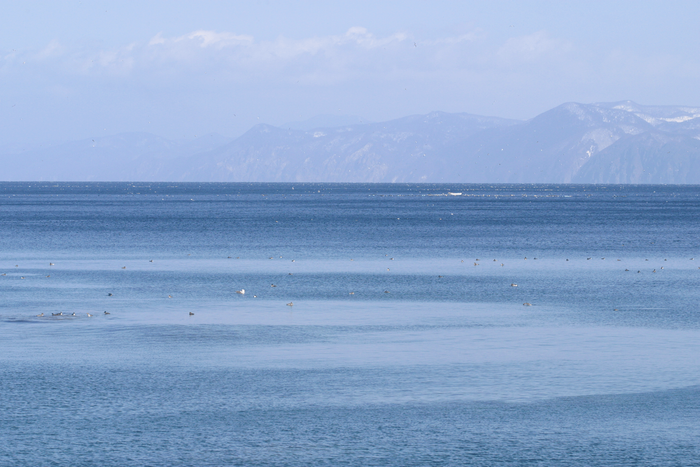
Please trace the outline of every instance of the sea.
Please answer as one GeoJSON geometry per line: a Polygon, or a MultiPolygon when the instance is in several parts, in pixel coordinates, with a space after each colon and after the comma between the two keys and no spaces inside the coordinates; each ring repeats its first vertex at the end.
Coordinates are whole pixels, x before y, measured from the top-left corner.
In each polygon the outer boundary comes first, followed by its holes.
{"type": "Polygon", "coordinates": [[[243,183],[0,183],[0,466],[689,466],[700,462],[700,186],[243,183]]]}

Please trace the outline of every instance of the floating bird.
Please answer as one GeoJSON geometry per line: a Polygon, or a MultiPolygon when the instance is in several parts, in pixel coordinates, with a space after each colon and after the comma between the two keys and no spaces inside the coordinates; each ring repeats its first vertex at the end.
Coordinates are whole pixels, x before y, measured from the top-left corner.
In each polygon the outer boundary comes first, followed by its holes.
{"type": "Polygon", "coordinates": [[[274,284],[271,284],[271,287],[278,287],[274,284]]]}
{"type": "Polygon", "coordinates": [[[532,304],[528,302],[526,302],[522,304],[524,305],[522,306],[532,306],[532,304]]]}
{"type": "Polygon", "coordinates": [[[50,278],[50,275],[45,276],[48,278],[50,278]]]}
{"type": "Polygon", "coordinates": [[[122,269],[126,269],[126,266],[123,266],[122,269]]]}
{"type": "Polygon", "coordinates": [[[193,316],[194,314],[194,313],[190,311],[189,314],[189,316],[193,316]]]}
{"type": "Polygon", "coordinates": [[[87,317],[91,317],[94,316],[89,313],[87,313],[87,317]]]}
{"type": "Polygon", "coordinates": [[[110,313],[106,311],[102,312],[105,314],[103,315],[109,315],[110,313]]]}
{"type": "Polygon", "coordinates": [[[517,287],[517,284],[513,283],[511,283],[511,287],[517,287]]]}
{"type": "Polygon", "coordinates": [[[41,313],[35,316],[39,317],[43,317],[44,315],[44,313],[41,313]]]}
{"type": "Polygon", "coordinates": [[[60,313],[52,313],[52,316],[61,316],[63,315],[61,311],[60,313]]]}
{"type": "Polygon", "coordinates": [[[588,257],[587,260],[590,260],[592,258],[588,257]]]}
{"type": "Polygon", "coordinates": [[[354,292],[351,292],[348,294],[353,295],[354,295],[354,292]]]}
{"type": "Polygon", "coordinates": [[[49,263],[50,266],[53,266],[55,264],[53,263],[49,263]]]}
{"type": "Polygon", "coordinates": [[[245,290],[243,289],[240,290],[235,292],[238,294],[245,294],[245,290]]]}
{"type": "Polygon", "coordinates": [[[152,259],[148,261],[152,263],[154,261],[152,259]]]}
{"type": "Polygon", "coordinates": [[[295,260],[291,260],[291,262],[295,262],[295,260]]]}
{"type": "Polygon", "coordinates": [[[108,293],[107,296],[113,296],[113,294],[112,293],[108,293]]]}
{"type": "Polygon", "coordinates": [[[76,314],[74,311],[71,316],[76,316],[76,314]]]}
{"type": "Polygon", "coordinates": [[[615,307],[613,311],[618,311],[617,307],[616,309],[615,307]]]}
{"type": "Polygon", "coordinates": [[[289,306],[293,306],[293,302],[290,302],[285,305],[289,306]]]}
{"type": "Polygon", "coordinates": [[[625,271],[629,271],[629,269],[625,269],[625,271]]]}
{"type": "Polygon", "coordinates": [[[23,276],[21,276],[20,279],[25,279],[25,277],[23,276]]]}

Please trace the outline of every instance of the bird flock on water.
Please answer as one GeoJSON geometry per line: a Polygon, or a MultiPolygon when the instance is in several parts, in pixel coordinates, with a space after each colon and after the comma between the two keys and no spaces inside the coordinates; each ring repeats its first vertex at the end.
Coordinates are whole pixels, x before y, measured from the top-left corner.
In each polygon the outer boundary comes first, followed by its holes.
{"type": "MultiPolygon", "coordinates": [[[[60,311],[50,313],[50,317],[55,318],[74,318],[78,316],[76,312],[66,313],[60,311]]],[[[245,296],[247,291],[243,288],[234,291],[236,295],[245,296]]],[[[482,265],[481,259],[476,257],[473,263],[474,268],[482,265]]],[[[49,317],[44,312],[34,315],[38,318],[42,318],[49,317]]],[[[104,317],[111,315],[111,312],[105,310],[101,313],[104,317]]],[[[95,316],[93,313],[88,312],[84,315],[90,319],[95,316]]],[[[510,283],[510,287],[517,288],[518,284],[514,282],[510,283]]],[[[657,268],[652,267],[650,272],[656,274],[657,272],[657,268]]],[[[114,293],[109,292],[105,295],[108,297],[114,297],[114,293]]],[[[293,307],[295,303],[291,302],[286,303],[286,306],[293,307]]],[[[522,306],[534,306],[529,302],[525,302],[522,306]]],[[[394,261],[396,258],[385,255],[390,261],[394,261]]],[[[270,288],[278,288],[277,284],[271,283],[270,288]]],[[[665,270],[664,266],[658,267],[658,271],[662,271],[665,270]]],[[[592,261],[594,257],[586,257],[586,261],[592,261]]],[[[27,276],[19,276],[19,280],[25,280],[27,276]]],[[[347,295],[355,295],[356,291],[350,291],[347,295]]],[[[189,311],[188,316],[194,316],[195,312],[189,311]]],[[[441,279],[445,278],[445,275],[438,275],[437,278],[441,279]]],[[[497,259],[494,259],[488,263],[498,263],[497,259]]],[[[643,273],[642,269],[639,269],[635,272],[639,274],[643,273]]],[[[390,290],[384,290],[383,294],[390,294],[390,290]]],[[[170,294],[166,297],[171,300],[174,296],[170,294]]],[[[629,268],[625,268],[623,272],[631,272],[629,268]]],[[[50,267],[55,266],[55,263],[51,262],[49,264],[50,267]]],[[[121,266],[121,270],[126,270],[127,266],[121,266]]],[[[606,257],[600,257],[601,262],[602,261],[606,260],[606,257]]],[[[529,257],[523,257],[523,261],[527,261],[529,257]]],[[[570,258],[565,258],[565,262],[570,262],[570,258]]],[[[500,263],[500,267],[505,267],[505,263],[500,263]]],[[[391,268],[386,268],[386,272],[391,272],[391,268]]],[[[7,277],[7,273],[2,273],[1,276],[7,277]]],[[[533,261],[538,260],[537,256],[532,258],[533,261]]],[[[617,257],[616,261],[620,262],[623,260],[617,257]]],[[[272,256],[269,256],[269,260],[276,259],[272,256]]],[[[47,278],[51,278],[51,274],[44,276],[47,278]]],[[[459,263],[464,263],[465,260],[461,259],[459,263]]],[[[694,261],[694,257],[690,257],[690,261],[694,261]]],[[[645,262],[649,262],[649,258],[645,258],[645,262]]],[[[668,262],[668,258],[664,258],[663,261],[668,262]]],[[[295,264],[295,258],[290,261],[295,264]]],[[[149,262],[153,263],[154,259],[150,259],[149,262]]],[[[257,298],[257,295],[253,295],[252,298],[257,298]]],[[[614,308],[613,311],[618,311],[618,308],[614,308]]],[[[354,258],[350,258],[350,261],[354,261],[354,258]]],[[[289,272],[289,276],[293,275],[293,273],[289,272]]],[[[228,260],[233,257],[228,256],[228,260]]],[[[19,268],[18,264],[14,267],[19,268]]],[[[240,259],[240,257],[236,257],[236,259],[240,259]]],[[[280,259],[284,257],[279,256],[280,259]]]]}

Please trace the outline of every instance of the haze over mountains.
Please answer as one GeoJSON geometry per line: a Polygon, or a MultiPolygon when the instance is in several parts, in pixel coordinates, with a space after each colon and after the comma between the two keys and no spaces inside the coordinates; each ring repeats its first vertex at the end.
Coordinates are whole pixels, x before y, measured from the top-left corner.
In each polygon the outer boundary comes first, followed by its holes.
{"type": "Polygon", "coordinates": [[[439,112],[376,123],[365,123],[358,117],[330,117],[287,125],[283,128],[260,124],[234,140],[215,135],[205,135],[187,143],[175,142],[147,133],[131,133],[72,142],[26,152],[0,154],[0,179],[7,181],[183,181],[226,182],[458,182],[471,183],[700,183],[700,108],[677,106],[644,106],[626,102],[588,104],[566,103],[526,121],[439,112]]]}

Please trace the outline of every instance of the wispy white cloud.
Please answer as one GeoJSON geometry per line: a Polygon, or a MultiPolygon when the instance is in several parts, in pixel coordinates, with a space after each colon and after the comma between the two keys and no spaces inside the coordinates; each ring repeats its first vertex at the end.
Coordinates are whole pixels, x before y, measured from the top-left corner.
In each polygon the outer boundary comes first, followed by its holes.
{"type": "Polygon", "coordinates": [[[472,42],[483,37],[483,32],[481,29],[477,29],[468,33],[455,36],[450,36],[444,37],[423,41],[419,44],[422,46],[435,46],[443,44],[459,44],[463,43],[472,42]]]}
{"type": "Polygon", "coordinates": [[[578,96],[582,88],[597,96],[599,83],[606,82],[611,90],[617,82],[622,89],[628,87],[631,76],[640,76],[660,82],[670,76],[699,76],[700,68],[699,60],[636,55],[613,50],[608,54],[595,53],[545,30],[495,40],[492,32],[476,29],[454,35],[419,39],[408,31],[379,35],[357,25],[340,34],[295,38],[281,36],[271,40],[258,40],[252,36],[228,31],[197,30],[181,35],[154,34],[149,40],[110,47],[72,46],[53,41],[38,50],[0,51],[0,72],[3,76],[32,77],[45,83],[79,87],[83,78],[100,87],[102,79],[121,80],[131,86],[152,89],[164,86],[171,90],[180,89],[191,92],[205,83],[212,92],[228,89],[233,85],[243,85],[263,91],[272,87],[282,92],[292,86],[353,86],[378,89],[383,85],[393,89],[395,83],[406,83],[399,88],[407,92],[411,82],[427,96],[449,94],[474,96],[491,93],[499,99],[522,99],[526,94],[551,99],[554,88],[569,101],[572,88],[578,96]]]}
{"type": "Polygon", "coordinates": [[[364,27],[352,27],[345,34],[295,39],[280,37],[273,41],[255,41],[253,36],[204,30],[200,30],[184,35],[176,37],[164,37],[160,32],[147,43],[151,53],[156,55],[163,54],[173,58],[179,58],[185,60],[191,57],[189,51],[193,46],[203,49],[209,49],[220,54],[220,58],[228,58],[236,56],[261,61],[266,61],[276,59],[285,59],[290,60],[303,55],[311,56],[322,53],[328,54],[339,48],[350,45],[359,49],[370,50],[405,41],[409,36],[404,33],[396,33],[386,37],[378,38],[364,27]]]}
{"type": "Polygon", "coordinates": [[[254,40],[252,36],[244,35],[238,35],[226,32],[222,33],[218,33],[214,31],[199,30],[172,40],[175,42],[181,42],[187,40],[194,41],[198,43],[200,47],[212,47],[218,49],[222,49],[227,47],[244,46],[249,46],[253,44],[254,40]]]}
{"type": "Polygon", "coordinates": [[[366,28],[360,27],[353,27],[348,30],[344,36],[337,37],[336,41],[340,43],[347,42],[353,42],[361,46],[370,49],[385,46],[389,44],[405,41],[409,36],[405,33],[396,33],[387,37],[378,39],[372,33],[368,32],[366,28]]]}
{"type": "Polygon", "coordinates": [[[65,49],[58,41],[54,39],[49,42],[46,47],[37,53],[36,58],[40,59],[44,59],[61,55],[65,49]]]}
{"type": "Polygon", "coordinates": [[[532,34],[510,38],[498,49],[497,53],[498,57],[508,63],[515,63],[532,62],[556,55],[566,54],[572,50],[572,43],[558,38],[553,38],[545,31],[539,31],[532,34]]]}
{"type": "Polygon", "coordinates": [[[139,59],[139,48],[138,44],[134,42],[125,46],[112,49],[105,49],[94,52],[80,53],[72,57],[65,65],[69,67],[73,67],[82,74],[93,75],[91,74],[125,76],[129,75],[139,59]]]}
{"type": "MultiPolygon", "coordinates": [[[[506,64],[515,66],[550,59],[568,53],[572,46],[566,41],[552,37],[543,30],[530,35],[510,38],[498,46],[484,40],[486,33],[478,29],[458,35],[419,40],[406,31],[379,37],[363,27],[355,26],[341,34],[300,38],[279,37],[273,40],[260,41],[249,35],[209,30],[197,30],[180,36],[166,36],[158,32],[146,43],[135,42],[110,48],[71,48],[54,41],[32,55],[29,60],[42,61],[61,56],[60,63],[54,65],[54,72],[87,75],[140,76],[147,80],[150,73],[162,79],[168,75],[173,80],[199,74],[213,75],[223,74],[232,79],[295,81],[310,83],[334,82],[358,79],[395,79],[411,74],[424,77],[432,73],[459,72],[474,74],[477,70],[496,69],[506,64]]],[[[5,55],[5,65],[18,61],[13,53],[5,55]]]]}

